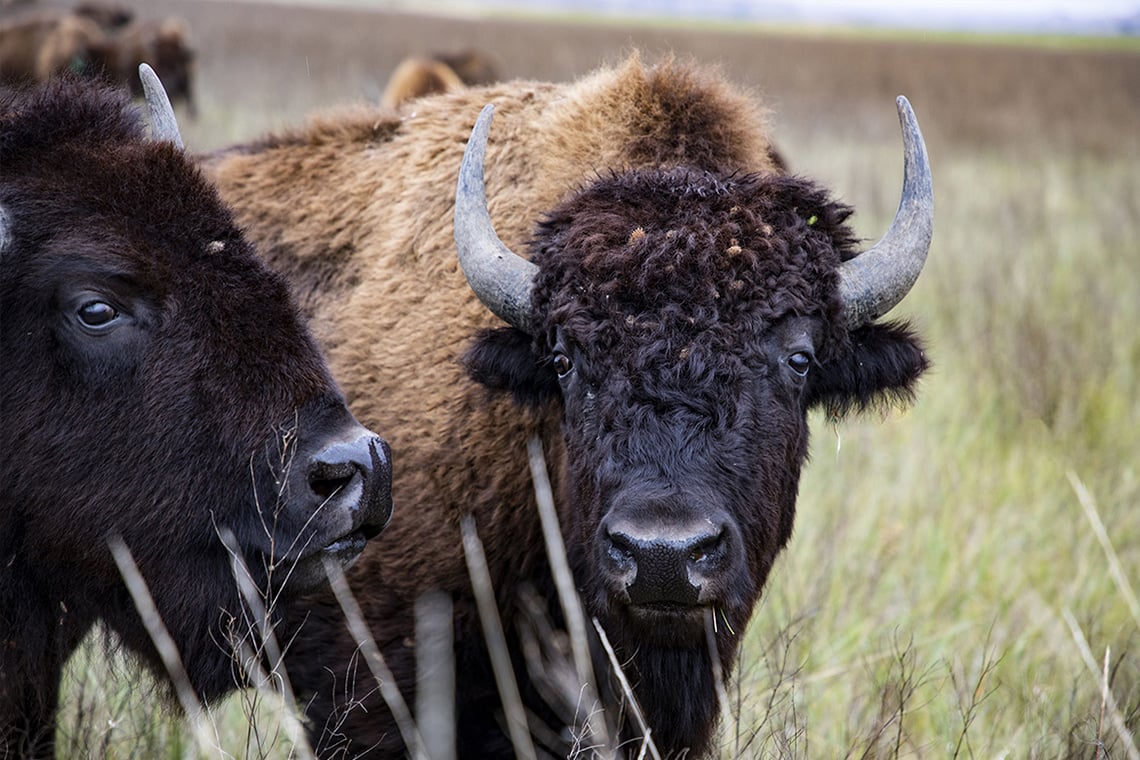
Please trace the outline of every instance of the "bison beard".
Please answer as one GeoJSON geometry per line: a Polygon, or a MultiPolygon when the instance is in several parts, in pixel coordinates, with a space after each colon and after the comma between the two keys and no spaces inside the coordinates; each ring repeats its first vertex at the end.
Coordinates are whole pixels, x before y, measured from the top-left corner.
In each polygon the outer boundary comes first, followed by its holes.
{"type": "MultiPolygon", "coordinates": [[[[704,620],[715,614],[721,671],[731,672],[742,634],[774,561],[791,535],[799,476],[807,453],[809,408],[822,405],[837,413],[908,400],[927,362],[920,344],[907,326],[869,323],[900,299],[926,256],[889,235],[860,255],[847,221],[852,211],[807,179],[784,176],[774,164],[758,106],[713,73],[671,62],[650,66],[637,58],[569,85],[517,82],[424,99],[401,119],[374,110],[327,116],[304,129],[207,158],[207,166],[270,262],[291,278],[356,413],[388,434],[402,463],[394,495],[406,508],[348,576],[369,627],[406,697],[416,691],[412,610],[417,595],[442,588],[455,602],[458,747],[463,758],[512,756],[464,562],[458,525],[470,513],[478,527],[526,707],[569,747],[582,713],[542,700],[545,673],[526,670],[522,590],[554,598],[526,460],[527,439],[541,438],[576,586],[617,650],[662,754],[695,756],[713,750],[718,706],[704,620]],[[439,187],[452,185],[468,126],[487,102],[496,104],[496,124],[486,145],[486,206],[482,204],[484,119],[467,147],[479,166],[463,173],[454,209],[439,187]],[[899,249],[908,272],[886,288],[860,289],[849,263],[897,263],[899,249]],[[316,167],[307,182],[296,182],[295,166],[316,167]]],[[[319,751],[398,757],[406,750],[331,596],[318,594],[303,617],[286,662],[319,751]]],[[[928,175],[903,191],[923,211],[902,228],[929,232],[928,175]]],[[[622,698],[604,671],[598,688],[612,719],[622,698]]],[[[626,719],[621,739],[636,741],[638,730],[626,719]]],[[[561,624],[556,602],[541,613],[561,624]]]]}

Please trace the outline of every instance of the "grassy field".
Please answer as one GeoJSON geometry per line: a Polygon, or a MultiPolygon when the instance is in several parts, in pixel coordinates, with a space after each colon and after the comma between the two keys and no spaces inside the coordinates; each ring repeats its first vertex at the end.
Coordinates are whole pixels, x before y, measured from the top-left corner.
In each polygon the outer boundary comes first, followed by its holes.
{"type": "MultiPolygon", "coordinates": [[[[813,420],[813,457],[803,479],[795,537],[779,562],[748,632],[724,738],[724,757],[1135,758],[1140,716],[1140,206],[1140,49],[1130,45],[1056,47],[937,39],[697,29],[448,18],[182,0],[153,0],[146,13],[178,12],[190,19],[201,49],[201,115],[183,128],[191,149],[203,150],[252,137],[327,104],[378,96],[394,63],[406,54],[474,46],[493,52],[505,76],[567,80],[636,46],[651,53],[670,50],[722,65],[727,75],[756,89],[772,106],[772,130],[795,171],[818,178],[858,208],[857,231],[874,239],[892,216],[902,168],[892,97],[908,94],[927,134],[935,178],[937,231],[927,270],[898,312],[914,319],[927,336],[934,365],[912,410],[883,419],[813,420]]],[[[113,660],[111,678],[96,643],[72,663],[62,744],[66,756],[288,756],[296,753],[287,714],[271,696],[250,691],[214,708],[202,750],[187,727],[162,715],[147,691],[124,694],[131,668],[113,660]]]]}

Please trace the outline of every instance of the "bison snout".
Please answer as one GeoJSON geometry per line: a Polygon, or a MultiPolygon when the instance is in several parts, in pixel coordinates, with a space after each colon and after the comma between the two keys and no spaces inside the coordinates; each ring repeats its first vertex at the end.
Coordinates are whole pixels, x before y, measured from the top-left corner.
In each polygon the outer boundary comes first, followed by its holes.
{"type": "Polygon", "coordinates": [[[624,590],[632,606],[692,606],[714,602],[724,584],[722,580],[733,566],[732,555],[736,549],[731,532],[726,525],[705,520],[692,527],[664,526],[653,528],[624,520],[614,520],[602,525],[602,564],[613,585],[624,590]]]}
{"type": "Polygon", "coordinates": [[[392,514],[392,473],[390,448],[386,442],[371,432],[361,427],[357,436],[349,441],[339,441],[326,446],[310,458],[306,472],[309,497],[315,510],[351,515],[352,528],[369,540],[379,534],[387,524],[392,514]]]}

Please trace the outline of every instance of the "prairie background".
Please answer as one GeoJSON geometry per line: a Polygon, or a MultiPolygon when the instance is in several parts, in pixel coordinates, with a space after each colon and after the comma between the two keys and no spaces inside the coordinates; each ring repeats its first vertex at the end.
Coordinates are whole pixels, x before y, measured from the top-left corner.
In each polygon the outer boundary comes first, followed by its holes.
{"type": "MultiPolygon", "coordinates": [[[[936,233],[925,273],[895,314],[912,318],[924,332],[934,364],[912,409],[891,416],[813,421],[813,456],[802,483],[796,530],[747,632],[741,666],[731,687],[732,717],[724,727],[724,757],[1134,758],[1140,726],[1140,284],[1140,44],[1135,40],[1063,40],[788,28],[429,16],[371,10],[195,0],[148,0],[140,16],[179,15],[189,20],[200,54],[198,119],[181,125],[190,150],[208,150],[296,123],[321,106],[378,98],[393,67],[406,55],[475,47],[493,55],[504,78],[571,79],[637,48],[651,56],[669,52],[722,66],[727,76],[752,88],[771,108],[771,131],[794,171],[816,178],[857,208],[856,230],[873,241],[890,223],[901,178],[901,148],[893,97],[909,96],[927,139],[935,179],[936,233]]],[[[72,663],[60,743],[63,756],[289,756],[295,752],[283,712],[270,697],[247,692],[214,709],[206,750],[115,660],[109,677],[97,644],[72,663]]]]}

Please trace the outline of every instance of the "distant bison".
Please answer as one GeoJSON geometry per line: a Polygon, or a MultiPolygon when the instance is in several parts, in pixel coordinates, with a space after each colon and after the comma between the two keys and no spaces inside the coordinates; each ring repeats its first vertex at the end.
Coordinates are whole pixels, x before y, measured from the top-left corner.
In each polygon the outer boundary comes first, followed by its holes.
{"type": "Polygon", "coordinates": [[[146,63],[151,65],[162,81],[173,103],[185,105],[192,116],[197,110],[194,86],[197,54],[192,44],[189,25],[185,20],[174,17],[158,19],[131,22],[116,33],[103,60],[105,76],[111,81],[126,84],[137,98],[143,94],[138,72],[139,64],[146,63]]]}
{"type": "MultiPolygon", "coordinates": [[[[577,587],[623,663],[659,749],[670,758],[711,752],[718,709],[705,621],[713,627],[721,673],[731,674],[740,640],[776,557],[791,536],[799,476],[808,451],[808,409],[825,406],[833,415],[909,399],[928,359],[908,326],[873,321],[903,298],[923,267],[932,229],[931,181],[922,139],[908,104],[899,99],[906,146],[906,175],[898,217],[882,240],[861,254],[847,221],[852,212],[813,182],[774,170],[760,106],[710,71],[670,61],[649,66],[637,57],[568,85],[516,82],[423,100],[401,119],[367,111],[327,115],[306,129],[212,156],[207,163],[223,194],[271,264],[289,276],[356,414],[389,434],[403,465],[393,490],[402,507],[387,541],[369,547],[349,578],[375,638],[405,695],[414,697],[413,603],[427,590],[442,589],[455,599],[458,751],[469,758],[512,756],[466,569],[458,525],[465,515],[475,516],[530,718],[548,724],[535,735],[572,742],[576,734],[564,730],[593,706],[539,698],[544,674],[527,671],[520,641],[520,592],[529,587],[551,602],[550,617],[560,619],[529,478],[527,440],[538,435],[551,461],[554,495],[577,587]],[[475,125],[454,201],[449,193],[470,125],[488,101],[497,109],[475,125]]],[[[288,656],[289,671],[322,751],[400,757],[405,749],[330,595],[320,593],[288,656]]],[[[598,691],[611,709],[622,702],[604,679],[598,691]]],[[[627,720],[621,738],[636,740],[635,724],[627,720]]]]}
{"type": "Polygon", "coordinates": [[[397,107],[408,101],[429,95],[455,91],[470,86],[490,84],[498,79],[497,68],[487,55],[478,51],[468,50],[455,53],[437,53],[430,57],[409,57],[400,62],[391,75],[381,98],[381,104],[387,107],[397,107]]]}
{"type": "Polygon", "coordinates": [[[41,82],[66,72],[95,76],[104,70],[109,47],[107,35],[97,22],[88,17],[74,14],[47,13],[0,24],[0,83],[41,82]]]}
{"type": "Polygon", "coordinates": [[[145,140],[139,118],[121,93],[63,78],[31,90],[0,91],[0,408],[0,757],[50,756],[62,665],[86,633],[100,620],[153,672],[165,671],[109,551],[109,541],[120,541],[129,549],[182,658],[191,686],[206,700],[238,686],[229,642],[254,635],[234,578],[230,548],[239,551],[276,618],[287,599],[322,582],[326,559],[347,565],[385,525],[391,512],[390,465],[387,444],[352,418],[282,279],[257,259],[213,189],[174,144],[145,140]]]}
{"type": "Polygon", "coordinates": [[[188,23],[175,17],[131,22],[127,11],[100,4],[83,4],[72,13],[46,13],[0,25],[0,83],[42,82],[67,72],[126,86],[136,98],[144,95],[137,69],[142,62],[151,65],[164,83],[171,101],[185,105],[191,114],[196,112],[194,85],[197,55],[191,43],[188,23]]]}
{"type": "Polygon", "coordinates": [[[134,12],[130,8],[115,4],[100,2],[81,2],[74,7],[73,11],[76,15],[86,17],[94,21],[104,30],[113,31],[124,27],[134,19],[134,12]]]}

